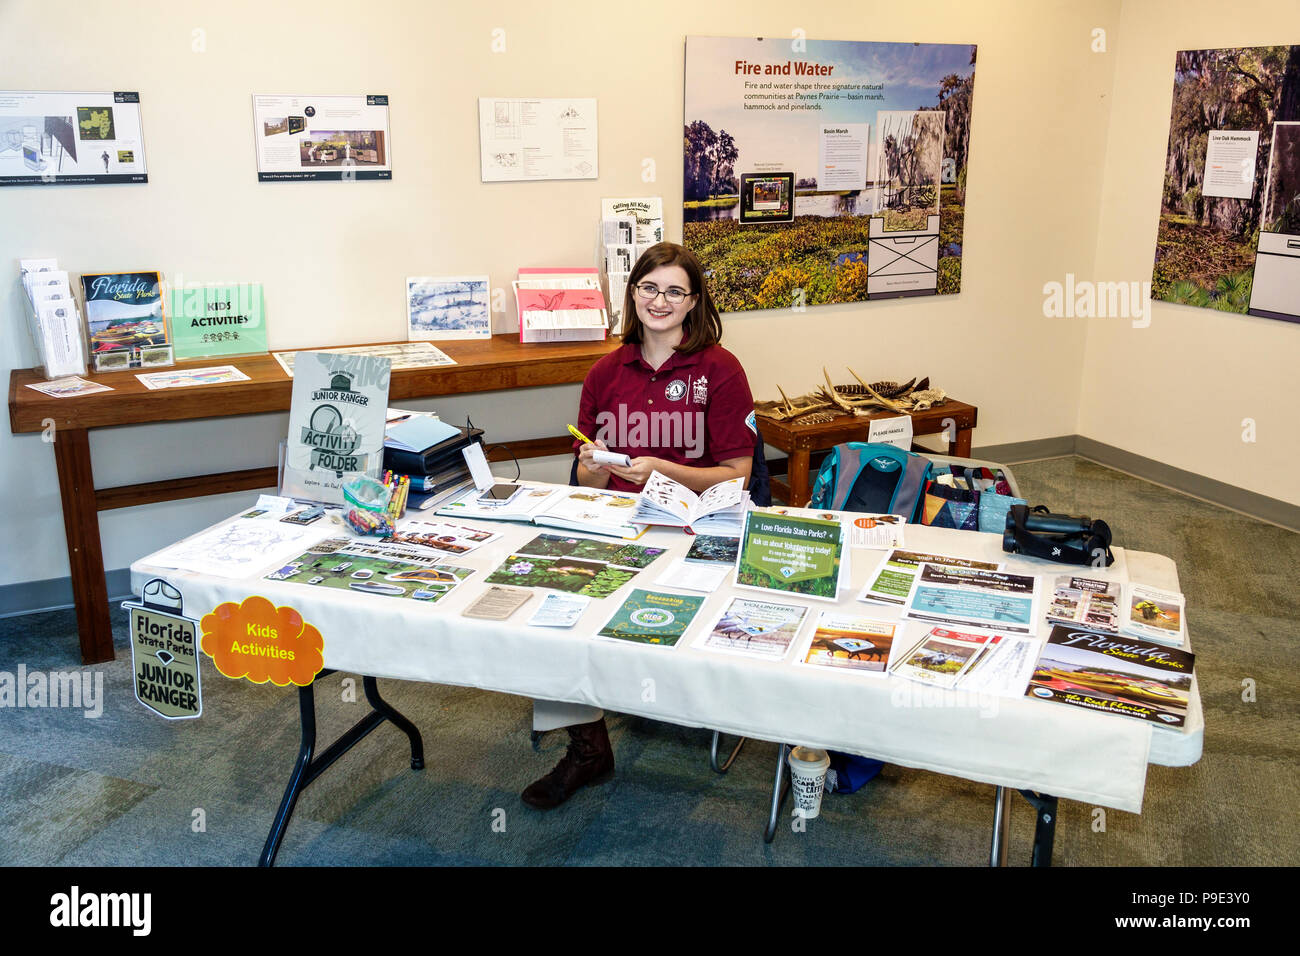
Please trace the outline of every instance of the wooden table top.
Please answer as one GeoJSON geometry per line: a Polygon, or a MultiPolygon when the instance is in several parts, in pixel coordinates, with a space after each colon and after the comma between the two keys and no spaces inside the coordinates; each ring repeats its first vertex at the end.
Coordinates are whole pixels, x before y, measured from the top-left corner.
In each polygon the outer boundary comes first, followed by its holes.
{"type": "MultiPolygon", "coordinates": [[[[289,410],[293,382],[270,352],[251,355],[180,361],[169,367],[85,375],[84,379],[108,386],[114,390],[67,398],[54,398],[25,386],[46,381],[37,368],[12,370],[8,400],[12,433],[41,432],[50,418],[58,429],[90,428],[165,421],[187,420],[289,410]],[[211,367],[231,364],[249,377],[248,381],[150,391],[135,376],[139,372],[211,367]]],[[[520,344],[517,334],[505,334],[482,340],[437,342],[432,343],[457,362],[454,366],[428,367],[393,371],[390,386],[390,402],[460,393],[581,383],[595,361],[622,345],[613,335],[603,342],[520,344]]]]}
{"type": "MultiPolygon", "coordinates": [[[[786,451],[801,449],[818,450],[849,440],[863,440],[872,420],[898,417],[901,413],[886,409],[881,409],[864,416],[853,416],[845,413],[828,422],[809,424],[771,419],[757,416],[757,423],[765,442],[786,451]]],[[[912,413],[914,434],[934,434],[944,430],[945,419],[951,419],[958,430],[976,427],[978,409],[974,406],[949,398],[945,403],[922,411],[912,413]]]]}

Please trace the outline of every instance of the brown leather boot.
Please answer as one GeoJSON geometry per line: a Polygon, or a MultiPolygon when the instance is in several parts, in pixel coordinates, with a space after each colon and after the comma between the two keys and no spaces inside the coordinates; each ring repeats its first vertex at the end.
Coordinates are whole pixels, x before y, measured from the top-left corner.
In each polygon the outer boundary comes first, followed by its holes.
{"type": "Polygon", "coordinates": [[[526,788],[521,795],[523,802],[537,809],[551,809],[562,803],[585,785],[603,783],[613,774],[614,762],[604,717],[596,721],[566,728],[571,738],[566,754],[552,771],[526,788]]]}

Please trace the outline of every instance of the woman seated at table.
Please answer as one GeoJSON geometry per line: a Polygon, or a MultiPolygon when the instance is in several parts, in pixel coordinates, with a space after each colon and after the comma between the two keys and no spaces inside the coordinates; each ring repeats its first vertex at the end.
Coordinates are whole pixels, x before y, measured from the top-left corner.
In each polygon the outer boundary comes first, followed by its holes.
{"type": "MultiPolygon", "coordinates": [[[[757,437],[753,417],[753,399],[740,361],[720,346],[722,326],[695,255],[680,245],[659,242],[641,254],[630,275],[624,307],[625,327],[622,346],[593,365],[583,384],[577,428],[594,443],[575,442],[577,482],[582,486],[638,492],[655,470],[699,493],[718,483],[739,477],[748,485],[757,437]],[[627,454],[631,460],[627,466],[597,464],[592,456],[597,449],[627,454]]],[[[556,807],[584,785],[605,781],[615,768],[602,710],[589,706],[537,700],[534,710],[534,731],[567,728],[571,740],[565,756],[552,771],[523,790],[523,802],[540,809],[556,807]]]]}

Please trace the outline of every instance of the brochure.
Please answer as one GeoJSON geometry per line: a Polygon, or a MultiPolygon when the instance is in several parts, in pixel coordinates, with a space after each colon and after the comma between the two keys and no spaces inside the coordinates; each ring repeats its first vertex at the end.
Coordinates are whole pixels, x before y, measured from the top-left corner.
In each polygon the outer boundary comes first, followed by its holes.
{"type": "Polygon", "coordinates": [[[389,99],[387,95],[253,95],[254,138],[259,182],[324,180],[329,181],[388,180],[392,178],[389,127],[389,99]]]}
{"type": "Polygon", "coordinates": [[[161,275],[158,271],[125,273],[83,274],[81,280],[85,303],[86,328],[93,369],[98,372],[174,364],[163,300],[161,275]]]}
{"type": "Polygon", "coordinates": [[[325,542],[266,576],[266,579],[334,589],[348,590],[388,597],[406,598],[427,603],[437,603],[454,590],[458,584],[474,573],[473,569],[439,562],[442,556],[432,557],[414,550],[339,538],[325,542]],[[326,544],[335,545],[329,552],[324,549],[326,544]]]}
{"type": "Polygon", "coordinates": [[[248,381],[249,377],[233,366],[214,367],[139,374],[135,377],[149,390],[210,385],[232,382],[248,381]]]}
{"type": "Polygon", "coordinates": [[[967,692],[1019,698],[1023,695],[1034,668],[1042,642],[1035,638],[1004,634],[994,634],[958,684],[959,689],[967,692]]]}
{"type": "MultiPolygon", "coordinates": [[[[148,182],[138,92],[48,92],[0,91],[0,186],[143,183],[148,182]]],[[[11,44],[22,42],[18,30],[8,30],[11,44]]]]}
{"type": "Polygon", "coordinates": [[[419,546],[447,554],[464,554],[500,538],[498,533],[449,522],[437,522],[411,518],[400,522],[395,531],[383,540],[419,546]]]}
{"type": "Polygon", "coordinates": [[[958,567],[948,567],[926,563],[921,565],[903,610],[903,616],[917,621],[950,625],[991,628],[1025,634],[1033,634],[1038,620],[1039,580],[1036,576],[958,567]]]}
{"type": "Polygon", "coordinates": [[[517,278],[512,284],[515,294],[521,343],[568,341],[602,341],[606,337],[608,322],[606,302],[595,267],[538,267],[519,269],[517,278]]]}
{"type": "Polygon", "coordinates": [[[853,614],[824,609],[820,615],[816,629],[800,660],[802,664],[856,671],[876,676],[885,676],[890,655],[900,624],[870,619],[853,614]]]}
{"type": "Polygon", "coordinates": [[[1124,604],[1125,615],[1120,627],[1121,634],[1182,646],[1186,643],[1185,600],[1181,593],[1168,591],[1133,582],[1129,587],[1124,604]]]}
{"type": "Polygon", "coordinates": [[[463,339],[491,338],[490,281],[488,275],[451,277],[411,277],[406,280],[408,340],[463,339]]]}
{"type": "Polygon", "coordinates": [[[1117,633],[1120,624],[1119,611],[1122,587],[1116,582],[1080,576],[1062,575],[1056,577],[1053,582],[1054,590],[1046,615],[1049,622],[1082,626],[1089,629],[1117,633]]]}
{"type": "MultiPolygon", "coordinates": [[[[403,343],[318,349],[312,351],[323,354],[347,356],[352,355],[388,359],[394,371],[416,368],[456,365],[455,361],[429,342],[403,343]]],[[[296,351],[281,351],[271,353],[291,379],[294,373],[296,351]]]]}
{"type": "Polygon", "coordinates": [[[685,527],[692,526],[705,516],[728,512],[738,524],[743,518],[748,497],[743,478],[739,477],[716,484],[697,495],[683,484],[653,470],[640,494],[633,520],[640,524],[685,527]]]}
{"type": "Polygon", "coordinates": [[[800,595],[820,600],[834,601],[846,571],[847,551],[844,546],[841,524],[837,521],[775,515],[759,511],[747,513],[737,566],[735,586],[800,595]]]}
{"type": "Polygon", "coordinates": [[[571,536],[543,533],[518,549],[522,553],[539,556],[564,557],[601,561],[620,566],[638,569],[646,568],[665,552],[665,548],[653,547],[571,536]]]}
{"type": "Polygon", "coordinates": [[[65,398],[105,391],[113,391],[111,387],[86,380],[76,376],[63,378],[39,383],[28,383],[28,387],[54,398],[65,398]]]}
{"type": "Polygon", "coordinates": [[[655,581],[660,586],[712,593],[731,576],[734,570],[734,563],[728,564],[694,562],[680,558],[672,561],[655,581]]]}
{"type": "Polygon", "coordinates": [[[298,352],[296,358],[286,454],[282,482],[282,493],[292,497],[342,505],[344,481],[360,473],[378,479],[383,471],[383,446],[390,374],[388,359],[330,352],[298,352]]]}
{"type": "Polygon", "coordinates": [[[686,631],[705,599],[701,597],[634,589],[615,613],[597,634],[602,637],[628,641],[636,643],[675,646],[686,631]]]}
{"type": "Polygon", "coordinates": [[[590,598],[582,596],[564,594],[548,593],[528,622],[529,626],[557,627],[567,628],[575,625],[590,604],[590,598]]]}
{"type": "Polygon", "coordinates": [[[858,601],[900,606],[905,603],[920,565],[926,563],[942,566],[974,568],[993,571],[1001,568],[1000,564],[972,560],[963,558],[895,549],[884,557],[877,569],[869,575],[866,586],[858,597],[858,601]]]}
{"type": "Polygon", "coordinates": [[[1054,628],[1040,655],[1025,695],[1181,728],[1185,723],[1194,668],[1195,655],[1164,645],[1058,625],[1054,628]]]}
{"type": "Polygon", "coordinates": [[[809,609],[805,606],[771,603],[742,598],[733,598],[705,635],[694,643],[694,647],[768,660],[782,660],[796,637],[809,609]]]}
{"type": "Polygon", "coordinates": [[[462,616],[490,620],[505,620],[511,617],[516,610],[531,599],[533,593],[526,590],[497,586],[490,586],[482,592],[478,598],[462,611],[462,616]]]}
{"type": "Polygon", "coordinates": [[[734,566],[739,552],[739,538],[731,536],[696,534],[684,560],[693,563],[712,563],[734,566]]]}
{"type": "Polygon", "coordinates": [[[662,197],[645,197],[643,198],[605,198],[601,200],[601,216],[603,220],[632,218],[636,221],[635,245],[646,247],[664,241],[664,217],[662,197]]]}
{"type": "Polygon", "coordinates": [[[847,522],[850,535],[850,546],[856,548],[885,549],[901,548],[904,544],[904,521],[900,516],[889,514],[865,514],[854,516],[846,516],[852,519],[847,522]]]}
{"type": "Polygon", "coordinates": [[[931,627],[920,644],[900,658],[892,670],[896,676],[937,687],[949,689],[954,687],[992,636],[969,631],[961,631],[940,627],[931,627]]]}
{"type": "Polygon", "coordinates": [[[243,578],[288,559],[327,535],[328,529],[320,525],[298,526],[281,522],[273,514],[270,520],[237,520],[211,528],[165,549],[152,557],[151,562],[159,566],[191,571],[226,578],[243,578]]]}

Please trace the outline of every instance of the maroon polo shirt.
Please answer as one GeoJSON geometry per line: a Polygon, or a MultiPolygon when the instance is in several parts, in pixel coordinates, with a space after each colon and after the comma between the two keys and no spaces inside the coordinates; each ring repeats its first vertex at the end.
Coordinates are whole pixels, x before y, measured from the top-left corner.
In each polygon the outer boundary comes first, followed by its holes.
{"type": "MultiPolygon", "coordinates": [[[[577,429],[593,440],[602,439],[611,450],[635,457],[650,456],[693,467],[711,467],[729,459],[753,456],[756,439],[752,397],[743,368],[735,356],[717,344],[691,354],[676,352],[656,371],[643,360],[639,344],[626,344],[598,361],[584,378],[577,429]]],[[[608,489],[636,492],[642,488],[611,474],[608,489]]],[[[574,441],[575,454],[583,443],[574,441]]]]}

